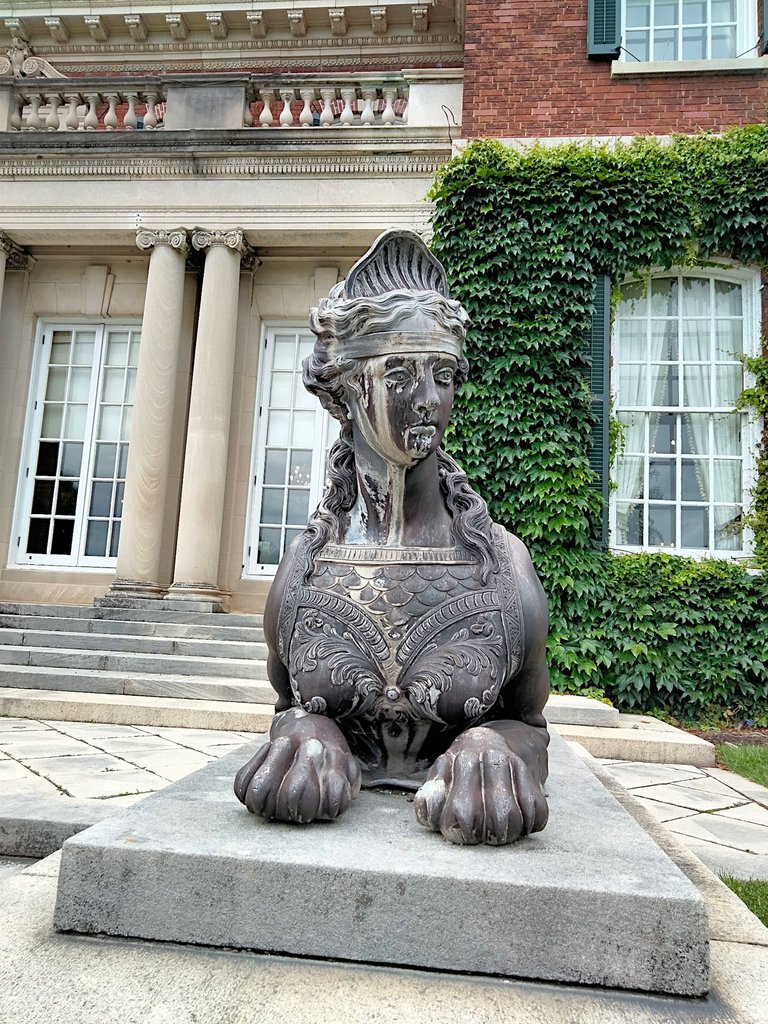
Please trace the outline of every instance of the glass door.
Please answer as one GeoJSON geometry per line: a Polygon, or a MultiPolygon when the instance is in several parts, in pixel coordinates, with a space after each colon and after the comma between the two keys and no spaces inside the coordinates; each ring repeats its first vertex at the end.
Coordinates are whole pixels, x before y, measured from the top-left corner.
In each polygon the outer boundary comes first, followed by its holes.
{"type": "Polygon", "coordinates": [[[113,566],[117,555],[140,334],[139,325],[68,324],[46,326],[42,332],[40,365],[30,413],[26,459],[17,513],[16,563],[58,566],[113,566]]]}
{"type": "Polygon", "coordinates": [[[332,418],[322,408],[319,402],[302,384],[302,360],[311,352],[315,338],[307,329],[275,328],[267,329],[260,371],[259,404],[255,430],[250,523],[246,544],[244,571],[246,575],[273,575],[285,548],[302,532],[322,493],[328,447],[337,434],[332,418]]]}

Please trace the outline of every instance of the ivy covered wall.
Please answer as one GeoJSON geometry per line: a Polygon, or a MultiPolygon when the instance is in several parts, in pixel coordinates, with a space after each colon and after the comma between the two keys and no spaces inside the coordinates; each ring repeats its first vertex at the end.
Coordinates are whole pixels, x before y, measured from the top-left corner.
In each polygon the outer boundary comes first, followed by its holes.
{"type": "MultiPolygon", "coordinates": [[[[590,396],[584,382],[584,347],[593,315],[596,278],[605,273],[614,281],[652,268],[693,265],[724,256],[746,265],[768,267],[768,126],[759,125],[714,136],[679,137],[666,144],[650,138],[610,148],[592,144],[538,147],[520,153],[488,140],[474,143],[441,171],[430,196],[435,203],[433,248],[448,270],[453,290],[473,318],[467,351],[472,373],[460,396],[448,443],[497,519],[527,542],[551,602],[550,660],[554,687],[562,692],[604,692],[627,710],[662,707],[677,714],[693,714],[717,703],[748,715],[768,715],[768,573],[749,574],[744,567],[713,559],[701,561],[666,555],[613,556],[599,546],[603,503],[588,461],[593,423],[590,396]]],[[[750,520],[756,535],[755,564],[768,569],[768,439],[764,434],[756,501],[750,520]]],[[[765,414],[768,383],[765,354],[750,365],[758,385],[742,399],[765,414]]]]}

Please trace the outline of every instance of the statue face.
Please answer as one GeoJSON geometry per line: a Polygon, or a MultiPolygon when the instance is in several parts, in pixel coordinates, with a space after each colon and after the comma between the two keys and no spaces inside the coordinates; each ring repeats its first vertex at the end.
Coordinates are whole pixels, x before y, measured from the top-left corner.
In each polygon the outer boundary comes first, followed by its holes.
{"type": "Polygon", "coordinates": [[[407,353],[366,359],[358,382],[361,395],[350,399],[349,408],[358,429],[369,446],[388,462],[402,466],[412,466],[436,450],[442,441],[449,419],[455,392],[456,358],[446,354],[407,353]]]}

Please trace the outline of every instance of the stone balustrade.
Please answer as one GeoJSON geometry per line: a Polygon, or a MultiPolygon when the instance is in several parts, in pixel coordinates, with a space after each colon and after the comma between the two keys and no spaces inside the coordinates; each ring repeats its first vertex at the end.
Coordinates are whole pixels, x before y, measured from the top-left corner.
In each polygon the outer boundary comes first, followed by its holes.
{"type": "Polygon", "coordinates": [[[300,75],[257,76],[154,76],[113,79],[56,78],[0,76],[0,130],[24,132],[127,132],[137,130],[287,129],[436,127],[446,125],[445,106],[460,116],[461,81],[459,72],[415,72],[377,76],[366,74],[357,77],[300,75]]]}

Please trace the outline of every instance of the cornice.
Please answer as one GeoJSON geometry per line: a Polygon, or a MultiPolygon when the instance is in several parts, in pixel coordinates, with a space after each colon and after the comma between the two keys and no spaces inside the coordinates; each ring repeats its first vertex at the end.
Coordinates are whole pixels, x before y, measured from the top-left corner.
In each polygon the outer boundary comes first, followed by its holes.
{"type": "Polygon", "coordinates": [[[403,153],[298,154],[294,155],[266,154],[203,156],[190,154],[170,155],[59,155],[47,157],[19,155],[0,156],[0,179],[26,180],[95,178],[168,179],[208,179],[236,177],[251,177],[322,176],[326,177],[359,176],[378,178],[382,176],[432,176],[450,157],[450,147],[442,142],[438,151],[431,149],[424,153],[403,153]]]}

